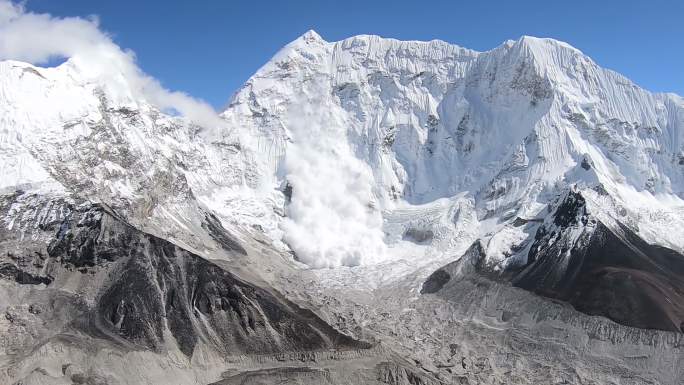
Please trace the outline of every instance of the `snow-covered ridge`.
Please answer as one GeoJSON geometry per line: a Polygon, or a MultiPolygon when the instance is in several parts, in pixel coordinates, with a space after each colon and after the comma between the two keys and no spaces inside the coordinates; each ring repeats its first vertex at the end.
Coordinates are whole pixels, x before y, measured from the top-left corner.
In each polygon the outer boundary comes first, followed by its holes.
{"type": "MultiPolygon", "coordinates": [[[[237,92],[222,115],[227,127],[202,129],[180,118],[166,115],[146,101],[96,83],[82,82],[70,62],[48,70],[15,62],[0,63],[0,125],[3,187],[51,180],[79,194],[119,207],[150,230],[196,249],[204,246],[194,233],[200,221],[199,209],[216,212],[228,228],[243,234],[266,234],[279,247],[291,246],[300,260],[314,267],[375,264],[403,258],[410,265],[423,265],[465,249],[478,236],[490,242],[489,257],[505,265],[511,248],[530,236],[509,224],[516,218],[533,219],[544,215],[546,206],[569,185],[603,186],[616,206],[628,206],[632,220],[656,241],[665,217],[681,219],[684,193],[683,102],[677,95],[649,93],[613,71],[603,69],[575,48],[556,40],[522,37],[483,53],[439,41],[407,42],[364,35],[330,43],[311,30],[282,49],[237,92]],[[455,215],[450,221],[432,221],[432,209],[446,204],[455,215]],[[666,216],[650,215],[654,209],[666,216]]],[[[684,234],[670,232],[665,243],[682,250],[684,234]]]]}
{"type": "MultiPolygon", "coordinates": [[[[442,42],[404,42],[372,36],[358,36],[330,44],[311,31],[284,48],[253,76],[235,96],[223,116],[233,124],[245,126],[258,147],[270,155],[263,166],[287,180],[287,149],[299,146],[302,136],[325,139],[316,119],[303,129],[297,118],[304,109],[331,111],[342,127],[328,133],[337,146],[346,146],[371,169],[372,206],[388,213],[405,204],[425,204],[466,191],[483,222],[482,235],[493,238],[492,254],[503,259],[510,244],[528,236],[505,227],[509,217],[535,218],[566,184],[604,184],[609,192],[625,202],[643,202],[643,207],[667,205],[676,213],[681,205],[682,181],[681,154],[682,101],[674,96],[649,93],[615,72],[603,69],[572,46],[555,40],[527,37],[505,43],[491,51],[479,53],[442,42]]],[[[312,197],[302,197],[304,204],[312,197]]]]}

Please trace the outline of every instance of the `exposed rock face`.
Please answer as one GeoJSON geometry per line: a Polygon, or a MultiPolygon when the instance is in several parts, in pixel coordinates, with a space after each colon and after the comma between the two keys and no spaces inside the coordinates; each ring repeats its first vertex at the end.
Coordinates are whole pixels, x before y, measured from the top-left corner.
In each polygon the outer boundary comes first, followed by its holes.
{"type": "MultiPolygon", "coordinates": [[[[258,353],[263,354],[294,350],[315,350],[337,348],[351,348],[364,346],[336,332],[312,313],[267,291],[244,282],[218,266],[162,239],[142,233],[117,219],[98,206],[92,206],[71,216],[63,222],[55,239],[48,247],[49,256],[66,266],[81,270],[86,275],[90,269],[105,268],[111,272],[108,280],[99,293],[92,317],[93,328],[107,335],[115,334],[132,343],[156,350],[164,347],[164,335],[167,327],[182,352],[191,357],[198,341],[203,340],[225,354],[258,353]]],[[[232,249],[245,250],[233,243],[232,249]]]]}
{"type": "Polygon", "coordinates": [[[662,300],[676,297],[681,288],[677,286],[677,277],[653,268],[666,257],[679,258],[672,250],[651,246],[624,227],[617,233],[593,216],[581,192],[571,191],[564,196],[542,225],[528,224],[538,229],[536,239],[530,248],[528,264],[520,269],[497,271],[487,264],[486,247],[478,240],[459,258],[433,272],[422,284],[421,301],[410,308],[417,313],[432,309],[435,319],[420,319],[406,330],[416,327],[430,330],[430,336],[443,342],[441,350],[434,350],[432,356],[439,367],[447,367],[453,383],[464,383],[509,384],[545,383],[556,381],[571,383],[681,384],[682,368],[672,370],[662,367],[663,362],[683,361],[684,336],[676,325],[679,302],[662,300]],[[496,375],[506,367],[504,378],[496,375]],[[554,364],[548,364],[548,357],[554,357],[554,364]],[[660,286],[664,281],[672,286],[660,286]]]}
{"type": "MultiPolygon", "coordinates": [[[[630,384],[681,384],[684,336],[679,333],[634,328],[621,325],[602,317],[582,315],[565,303],[550,300],[504,282],[497,282],[473,272],[460,275],[456,275],[435,294],[423,294],[419,302],[409,306],[416,315],[431,312],[430,317],[415,316],[406,327],[394,326],[410,350],[426,349],[422,359],[434,363],[449,383],[514,384],[567,383],[576,384],[590,383],[595,384],[611,383],[630,384]],[[410,334],[413,328],[423,330],[422,335],[410,334]]],[[[455,264],[446,266],[445,270],[454,273],[455,264]]]]}
{"type": "Polygon", "coordinates": [[[684,255],[667,248],[649,244],[627,227],[618,223],[614,228],[608,226],[587,211],[586,201],[579,192],[570,192],[560,204],[550,218],[537,232],[529,253],[527,266],[513,281],[515,285],[543,295],[568,301],[579,310],[586,313],[605,316],[619,323],[642,328],[683,332],[684,312],[684,255]]]}
{"type": "Polygon", "coordinates": [[[459,260],[435,271],[423,284],[421,293],[426,294],[436,293],[452,279],[474,274],[488,277],[497,280],[511,280],[514,285],[546,297],[563,300],[571,304],[578,310],[587,314],[604,316],[620,324],[641,328],[683,332],[684,312],[684,255],[668,248],[649,244],[633,231],[618,222],[608,226],[589,211],[587,203],[581,192],[572,190],[568,192],[538,229],[527,255],[527,264],[500,272],[493,271],[486,263],[486,252],[479,241],[475,242],[459,260]]]}
{"type": "MultiPolygon", "coordinates": [[[[37,321],[44,341],[59,340],[79,335],[85,344],[105,344],[129,351],[148,350],[163,354],[177,349],[190,360],[194,358],[200,345],[203,352],[212,351],[219,357],[265,357],[283,355],[281,361],[298,360],[316,362],[329,353],[334,360],[345,360],[344,351],[351,352],[349,359],[384,356],[370,349],[372,344],[358,341],[340,333],[312,312],[284,298],[277,292],[250,284],[217,265],[160,238],[141,232],[123,221],[108,209],[98,205],[17,193],[3,196],[1,209],[25,205],[23,215],[33,208],[49,207],[53,212],[65,213],[49,222],[40,219],[31,226],[2,230],[2,248],[20,255],[3,253],[0,277],[20,286],[17,290],[34,302],[24,310],[6,310],[5,316],[10,324],[27,326],[37,321]],[[37,266],[26,267],[26,272],[11,261],[22,261],[22,249],[18,240],[29,228],[45,237],[41,271],[51,272],[44,277],[36,274],[37,266]],[[24,285],[39,286],[38,295],[23,289],[24,285]],[[79,293],[84,293],[89,299],[84,302],[79,293]],[[48,324],[54,317],[59,321],[48,324]],[[353,353],[367,350],[371,353],[353,353]]],[[[237,255],[245,255],[246,251],[214,222],[211,233],[222,240],[222,245],[237,255]]],[[[290,374],[305,373],[311,383],[318,383],[317,370],[302,368],[285,372],[290,374]]],[[[7,343],[4,352],[12,357],[23,352],[19,343],[7,343]]],[[[72,381],[78,382],[86,374],[71,375],[72,381]]],[[[284,374],[271,376],[267,370],[269,381],[284,374]]],[[[11,380],[14,376],[5,374],[4,380],[11,380]]],[[[257,374],[244,374],[251,379],[257,374]]],[[[101,383],[117,383],[102,379],[101,383]]]]}
{"type": "MultiPolygon", "coordinates": [[[[164,336],[167,327],[182,352],[190,357],[199,339],[212,344],[226,354],[257,353],[277,353],[282,351],[363,348],[368,346],[338,333],[310,311],[303,309],[271,292],[246,283],[220,267],[164,240],[141,232],[117,218],[100,206],[88,204],[69,208],[70,213],[61,223],[53,241],[47,247],[48,263],[58,263],[67,270],[89,275],[103,269],[109,272],[107,280],[98,284],[99,288],[89,319],[93,329],[84,331],[120,336],[124,340],[135,345],[157,350],[164,346],[164,336]]],[[[1,271],[6,275],[14,273],[19,284],[50,284],[53,279],[34,276],[5,264],[1,271]]]]}
{"type": "Polygon", "coordinates": [[[2,278],[16,281],[17,283],[22,285],[29,284],[33,285],[42,284],[48,285],[52,282],[52,278],[48,276],[37,276],[22,270],[13,264],[11,263],[4,263],[0,265],[0,278],[2,278]]]}
{"type": "Polygon", "coordinates": [[[476,241],[468,249],[458,260],[447,265],[437,270],[431,274],[423,284],[421,290],[421,294],[433,294],[439,291],[453,279],[460,279],[461,277],[473,274],[483,274],[488,273],[484,264],[486,254],[485,250],[480,242],[476,241]]]}
{"type": "Polygon", "coordinates": [[[450,274],[443,269],[438,269],[428,277],[428,278],[423,284],[421,290],[421,294],[430,294],[435,293],[441,289],[451,278],[450,274]]]}

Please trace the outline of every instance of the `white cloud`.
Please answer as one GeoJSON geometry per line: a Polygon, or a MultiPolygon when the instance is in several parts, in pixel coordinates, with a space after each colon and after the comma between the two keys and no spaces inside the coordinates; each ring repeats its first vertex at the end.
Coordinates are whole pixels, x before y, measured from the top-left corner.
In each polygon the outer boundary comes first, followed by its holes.
{"type": "Polygon", "coordinates": [[[186,117],[202,125],[211,127],[224,124],[210,105],[180,92],[173,92],[166,89],[154,78],[146,74],[137,66],[134,53],[129,50],[124,50],[114,43],[110,37],[100,29],[97,19],[93,17],[86,19],[78,17],[60,18],[45,14],[29,13],[24,6],[7,0],[0,0],[0,60],[12,59],[38,64],[43,64],[54,58],[68,58],[91,77],[107,80],[118,79],[119,83],[124,79],[127,89],[161,109],[174,109],[186,117]]]}

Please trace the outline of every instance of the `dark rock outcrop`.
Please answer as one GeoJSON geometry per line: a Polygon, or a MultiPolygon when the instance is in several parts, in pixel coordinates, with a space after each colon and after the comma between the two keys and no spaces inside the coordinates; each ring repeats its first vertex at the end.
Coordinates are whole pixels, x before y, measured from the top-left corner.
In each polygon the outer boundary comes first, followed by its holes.
{"type": "Polygon", "coordinates": [[[448,264],[432,273],[423,284],[421,288],[421,294],[433,294],[438,292],[451,281],[460,279],[464,276],[476,273],[480,275],[487,275],[488,272],[485,266],[485,259],[486,253],[484,248],[479,240],[474,242],[462,256],[457,260],[448,264]]]}
{"type": "Polygon", "coordinates": [[[0,279],[7,279],[12,280],[20,284],[38,285],[39,284],[49,285],[53,280],[53,278],[49,276],[45,276],[35,275],[25,271],[12,264],[8,263],[0,263],[0,279]]]}
{"type": "MultiPolygon", "coordinates": [[[[40,297],[48,300],[59,295],[61,282],[80,282],[81,289],[94,299],[86,308],[73,313],[71,320],[64,319],[78,332],[111,342],[129,349],[146,349],[161,351],[174,342],[182,352],[191,357],[197,345],[202,343],[225,355],[268,354],[297,351],[364,349],[371,346],[340,333],[311,311],[300,307],[273,290],[251,284],[223,268],[168,241],[140,231],[128,224],[107,207],[88,203],[80,203],[31,197],[18,194],[3,197],[1,209],[7,211],[19,199],[25,210],[38,213],[53,211],[61,215],[48,215],[52,220],[27,223],[0,231],[0,279],[11,280],[19,284],[50,285],[40,297]],[[36,241],[27,246],[21,239],[27,231],[44,240],[43,247],[36,241]],[[167,341],[170,335],[176,341],[167,341]]],[[[246,256],[246,249],[222,227],[217,218],[207,215],[204,227],[226,252],[246,256]]],[[[74,308],[83,308],[80,301],[74,308]]]]}
{"type": "Polygon", "coordinates": [[[681,331],[684,320],[684,255],[666,248],[649,244],[627,227],[617,224],[618,228],[609,227],[587,212],[585,200],[579,192],[570,192],[558,206],[549,221],[539,228],[529,253],[527,266],[513,279],[514,285],[545,296],[567,301],[578,310],[588,314],[605,316],[619,323],[640,328],[681,331]]]}
{"type": "Polygon", "coordinates": [[[443,269],[438,269],[428,277],[428,278],[423,284],[421,290],[421,294],[430,294],[435,293],[441,289],[451,278],[449,273],[443,269]]]}
{"type": "Polygon", "coordinates": [[[220,244],[225,250],[238,253],[245,256],[247,253],[238,240],[225,229],[218,218],[212,214],[206,214],[202,226],[216,242],[220,244]]]}
{"type": "MultiPolygon", "coordinates": [[[[110,271],[110,281],[103,284],[90,317],[90,331],[108,336],[116,336],[133,345],[160,351],[164,345],[164,333],[167,327],[182,352],[190,356],[200,340],[227,354],[273,353],[296,350],[313,350],[337,348],[362,348],[367,346],[339,333],[309,310],[304,309],[280,297],[277,293],[249,284],[222,268],[167,241],[142,232],[121,221],[101,207],[93,206],[66,220],[48,249],[51,258],[59,259],[63,264],[94,269],[107,267],[110,271]]],[[[240,253],[246,252],[239,244],[226,236],[222,245],[240,253]]],[[[222,229],[210,220],[214,233],[222,229]]]]}
{"type": "Polygon", "coordinates": [[[590,315],[603,316],[623,325],[646,329],[654,329],[684,333],[684,255],[667,248],[649,244],[633,231],[619,223],[610,227],[588,212],[585,199],[580,192],[570,191],[559,202],[544,223],[538,228],[527,256],[527,263],[521,267],[512,267],[503,272],[495,271],[486,265],[485,250],[479,241],[475,242],[461,258],[435,271],[424,283],[421,290],[422,294],[438,293],[446,284],[455,279],[474,274],[497,281],[511,281],[514,285],[545,297],[566,301],[577,310],[590,315]]]}

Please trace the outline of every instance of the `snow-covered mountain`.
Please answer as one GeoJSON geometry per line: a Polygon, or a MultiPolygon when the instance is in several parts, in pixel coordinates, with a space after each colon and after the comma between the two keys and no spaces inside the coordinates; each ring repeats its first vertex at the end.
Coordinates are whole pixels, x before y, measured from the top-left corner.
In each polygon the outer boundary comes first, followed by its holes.
{"type": "MultiPolygon", "coordinates": [[[[245,126],[266,156],[260,168],[291,183],[293,191],[290,214],[295,222],[302,219],[304,227],[326,220],[308,217],[312,202],[331,203],[333,193],[321,186],[334,186],[354,198],[358,210],[371,204],[372,210],[391,213],[397,208],[430,204],[442,199],[460,196],[474,208],[476,216],[484,233],[505,231],[498,225],[516,217],[527,219],[535,218],[563,188],[576,183],[591,186],[601,184],[620,205],[628,206],[629,216],[650,228],[662,229],[658,220],[643,219],[642,210],[676,214],[682,203],[682,101],[675,95],[652,95],[618,74],[600,68],[578,50],[554,40],[525,37],[480,54],[442,42],[403,42],[371,36],[361,36],[330,44],[311,31],[282,50],[239,91],[223,116],[234,126],[245,126]],[[326,175],[328,157],[331,152],[339,165],[332,175],[326,175]],[[317,181],[298,180],[315,172],[317,181]]],[[[302,245],[303,257],[315,264],[346,264],[339,258],[327,260],[325,250],[312,252],[302,245]]],[[[372,211],[364,218],[337,218],[347,225],[362,222],[369,231],[380,225],[372,211]]],[[[682,249],[681,233],[648,238],[682,249]]],[[[491,258],[500,259],[505,251],[495,248],[521,235],[507,233],[505,241],[494,240],[491,258]]],[[[360,252],[370,262],[374,252],[360,252]]]]}
{"type": "MultiPolygon", "coordinates": [[[[42,69],[16,62],[2,63],[3,111],[3,187],[54,179],[66,188],[146,217],[171,217],[169,205],[192,205],[197,201],[223,214],[242,217],[239,225],[260,225],[274,240],[284,239],[305,262],[315,267],[370,264],[389,258],[386,247],[397,242],[382,222],[398,209],[431,204],[445,198],[471,208],[483,235],[504,231],[507,239],[492,241],[492,248],[522,236],[507,232],[498,225],[512,218],[534,219],[565,186],[578,183],[588,186],[601,184],[627,212],[626,217],[643,225],[649,239],[681,250],[683,237],[656,226],[676,220],[681,201],[684,154],[680,140],[684,104],[679,96],[649,93],[618,74],[601,68],[575,48],[554,40],[523,37],[482,54],[442,42],[403,42],[372,36],[359,36],[329,44],[311,30],[283,49],[242,87],[222,114],[228,125],[203,129],[159,111],[126,89],[126,80],[114,77],[103,85],[86,77],[84,66],[70,61],[56,68],[42,69]],[[290,203],[273,190],[288,188],[290,203]],[[272,211],[288,210],[284,221],[272,211]],[[662,221],[647,214],[654,211],[661,213],[662,221]],[[313,248],[309,236],[319,240],[313,248]]],[[[505,250],[492,249],[491,258],[501,259],[505,250]]]]}
{"type": "MultiPolygon", "coordinates": [[[[417,347],[384,329],[392,323],[385,318],[372,327],[356,317],[384,317],[363,307],[382,295],[390,312],[419,305],[402,303],[404,298],[445,295],[455,288],[454,276],[473,273],[462,265],[476,255],[476,271],[494,282],[507,282],[542,295],[567,301],[582,311],[641,328],[677,331],[684,326],[684,287],[680,274],[684,249],[684,101],[679,95],[650,93],[615,72],[603,69],[577,49],[556,40],[524,37],[481,53],[440,41],[400,41],[373,36],[358,36],[330,43],[311,30],[282,49],[234,95],[215,126],[195,122],[159,108],[133,90],[123,74],[93,77],[85,61],[73,59],[50,69],[15,61],[0,62],[0,191],[5,194],[3,248],[17,256],[26,251],[21,238],[44,246],[52,259],[72,260],[56,251],[51,231],[63,228],[53,223],[77,223],[70,215],[87,200],[109,219],[90,233],[129,233],[108,221],[122,221],[147,234],[134,239],[162,239],[195,257],[216,261],[248,281],[268,286],[319,310],[325,321],[360,340],[374,339],[413,352],[417,347]],[[659,316],[631,317],[628,311],[654,311],[659,316]],[[614,304],[619,293],[644,297],[614,304]],[[628,250],[601,260],[608,250],[628,250]],[[343,291],[361,291],[359,300],[343,291]],[[573,291],[579,287],[587,295],[580,298],[573,291]],[[595,269],[608,272],[604,281],[595,269]]],[[[225,341],[225,323],[166,302],[161,312],[181,311],[180,322],[192,324],[193,347],[217,334],[225,341]]],[[[153,329],[154,349],[175,338],[183,355],[199,354],[178,337],[178,327],[153,329]]],[[[618,352],[623,346],[616,335],[632,328],[593,321],[563,321],[598,328],[618,352]],[[596,322],[618,328],[608,334],[596,322]]],[[[93,274],[154,269],[165,260],[164,246],[149,247],[151,266],[128,269],[110,266],[93,274]]],[[[51,268],[24,268],[15,259],[0,259],[41,283],[53,274],[51,268]]],[[[295,338],[266,322],[257,334],[270,333],[287,345],[295,338]]],[[[665,346],[644,365],[654,368],[661,357],[682,357],[665,346]]],[[[207,343],[201,353],[215,361],[225,352],[207,343]]],[[[75,291],[75,278],[57,279],[55,285],[68,292],[75,291]]],[[[242,311],[266,314],[247,294],[242,311]]],[[[107,303],[111,323],[120,325],[120,308],[107,303]]],[[[158,283],[165,299],[179,289],[169,283],[158,283]]],[[[289,302],[269,301],[287,309],[288,319],[298,319],[289,302]]],[[[426,357],[442,347],[421,341],[426,357]]],[[[323,332],[321,345],[330,346],[335,330],[323,332]]],[[[657,339],[682,341],[665,333],[650,331],[657,339]]],[[[206,311],[222,304],[190,302],[206,311]]],[[[318,331],[322,321],[317,318],[306,324],[318,331]]],[[[184,281],[198,279],[180,268],[184,281]]],[[[82,235],[99,245],[100,236],[82,235]]],[[[98,251],[113,248],[109,240],[98,251]]],[[[673,369],[658,379],[680,373],[673,369]]],[[[591,381],[611,379],[598,374],[591,381]]]]}

